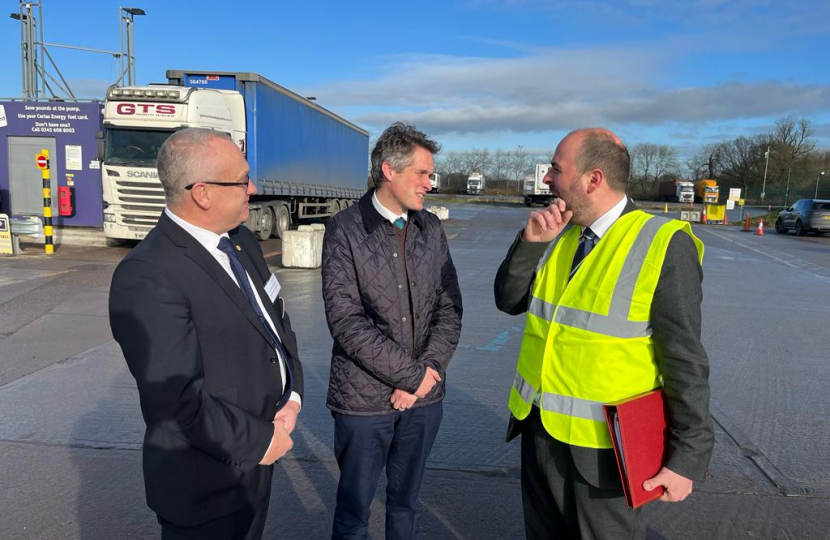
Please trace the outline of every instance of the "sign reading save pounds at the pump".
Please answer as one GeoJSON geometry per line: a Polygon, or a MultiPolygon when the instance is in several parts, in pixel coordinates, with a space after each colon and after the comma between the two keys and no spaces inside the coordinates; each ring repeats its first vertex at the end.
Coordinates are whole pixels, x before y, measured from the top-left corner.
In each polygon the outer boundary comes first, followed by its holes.
{"type": "Polygon", "coordinates": [[[28,215],[39,215],[43,212],[42,171],[37,168],[47,166],[47,159],[35,160],[35,156],[43,149],[49,149],[48,166],[50,170],[53,200],[58,201],[57,194],[62,187],[73,188],[75,215],[60,215],[57,206],[52,210],[53,222],[56,227],[103,227],[103,203],[101,177],[98,158],[99,142],[95,134],[103,130],[101,102],[29,101],[0,101],[0,213],[28,215]]]}

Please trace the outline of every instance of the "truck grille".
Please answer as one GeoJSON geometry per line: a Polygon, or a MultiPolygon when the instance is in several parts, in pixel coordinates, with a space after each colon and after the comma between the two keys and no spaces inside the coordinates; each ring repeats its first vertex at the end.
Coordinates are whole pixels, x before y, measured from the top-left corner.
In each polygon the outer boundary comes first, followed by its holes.
{"type": "Polygon", "coordinates": [[[139,225],[151,227],[155,225],[166,203],[163,189],[158,180],[142,181],[130,180],[132,181],[116,181],[117,198],[122,206],[123,212],[121,221],[126,225],[139,225]]]}

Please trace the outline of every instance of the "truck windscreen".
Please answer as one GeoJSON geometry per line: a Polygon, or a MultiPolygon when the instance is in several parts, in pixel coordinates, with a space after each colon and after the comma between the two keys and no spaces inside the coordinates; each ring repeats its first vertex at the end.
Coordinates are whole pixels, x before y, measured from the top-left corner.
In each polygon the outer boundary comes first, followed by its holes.
{"type": "Polygon", "coordinates": [[[111,165],[130,165],[155,166],[157,155],[163,143],[173,132],[169,130],[140,130],[112,128],[107,129],[105,162],[111,165]]]}

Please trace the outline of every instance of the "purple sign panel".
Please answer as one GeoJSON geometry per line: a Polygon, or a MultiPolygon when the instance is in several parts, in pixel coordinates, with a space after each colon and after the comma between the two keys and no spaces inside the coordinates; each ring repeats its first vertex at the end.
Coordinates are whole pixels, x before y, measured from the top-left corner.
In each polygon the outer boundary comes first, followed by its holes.
{"type": "Polygon", "coordinates": [[[102,184],[96,132],[102,129],[102,104],[97,102],[83,103],[56,101],[0,101],[0,213],[13,214],[31,214],[39,196],[42,215],[41,172],[35,165],[35,156],[43,147],[50,150],[50,170],[53,205],[53,224],[60,226],[79,226],[102,227],[102,184]],[[71,211],[67,200],[59,205],[59,196],[72,193],[71,211]],[[75,215],[60,215],[61,212],[75,215]]]}

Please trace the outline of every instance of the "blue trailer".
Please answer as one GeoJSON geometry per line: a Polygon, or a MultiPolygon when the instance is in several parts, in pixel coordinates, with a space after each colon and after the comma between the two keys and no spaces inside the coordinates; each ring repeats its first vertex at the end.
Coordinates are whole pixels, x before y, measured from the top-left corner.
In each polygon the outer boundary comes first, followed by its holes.
{"type": "Polygon", "coordinates": [[[291,221],[331,215],[354,203],[367,189],[368,151],[369,136],[368,132],[311,101],[255,73],[167,70],[168,83],[178,86],[238,91],[245,99],[246,153],[251,170],[250,177],[256,183],[259,194],[252,199],[250,226],[263,237],[273,234],[280,236],[290,225],[291,221]]]}
{"type": "Polygon", "coordinates": [[[112,87],[108,90],[103,122],[108,134],[102,171],[104,233],[111,240],[142,239],[156,223],[165,205],[165,197],[155,169],[156,158],[163,141],[175,131],[187,127],[202,127],[227,133],[245,153],[250,166],[250,178],[257,186],[258,194],[252,198],[247,226],[262,239],[282,235],[295,221],[328,217],[354,203],[367,190],[368,132],[311,101],[257,74],[172,70],[167,72],[169,84],[138,87],[112,87]]]}

